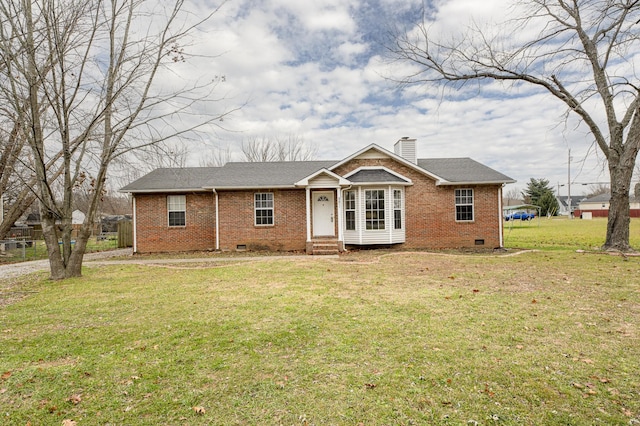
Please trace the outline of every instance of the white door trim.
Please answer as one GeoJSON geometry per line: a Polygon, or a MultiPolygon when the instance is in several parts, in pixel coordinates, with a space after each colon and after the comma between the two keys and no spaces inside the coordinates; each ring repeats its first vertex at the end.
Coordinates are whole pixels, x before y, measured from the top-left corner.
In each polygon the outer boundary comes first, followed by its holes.
{"type": "Polygon", "coordinates": [[[312,201],[313,215],[313,236],[335,236],[335,195],[334,191],[312,191],[313,203],[312,201]]]}

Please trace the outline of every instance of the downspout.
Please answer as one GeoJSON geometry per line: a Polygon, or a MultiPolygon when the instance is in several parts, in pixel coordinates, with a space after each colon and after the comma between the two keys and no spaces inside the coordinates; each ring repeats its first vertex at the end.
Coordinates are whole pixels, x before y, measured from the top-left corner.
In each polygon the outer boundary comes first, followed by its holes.
{"type": "Polygon", "coordinates": [[[503,221],[502,217],[503,217],[502,195],[502,189],[504,186],[504,184],[498,188],[498,204],[499,208],[498,210],[499,232],[499,240],[500,248],[504,248],[503,233],[503,221]]]}
{"type": "Polygon", "coordinates": [[[216,190],[214,188],[213,191],[215,198],[215,237],[216,241],[215,250],[218,251],[220,250],[219,237],[219,196],[216,190]]]}
{"type": "Polygon", "coordinates": [[[310,189],[308,186],[305,188],[306,198],[306,224],[307,240],[306,238],[307,243],[311,242],[311,228],[310,219],[311,221],[310,212],[310,189]]]}
{"type": "Polygon", "coordinates": [[[356,227],[358,230],[358,244],[362,245],[363,241],[363,228],[366,226],[364,218],[366,214],[365,211],[365,204],[363,200],[362,193],[362,186],[357,186],[358,190],[356,208],[356,220],[357,218],[356,227]]]}
{"type": "Polygon", "coordinates": [[[133,223],[133,254],[137,253],[137,219],[136,198],[134,194],[132,197],[133,223]]]}
{"type": "Polygon", "coordinates": [[[388,195],[390,202],[388,203],[388,207],[386,207],[387,211],[385,214],[386,215],[385,220],[385,227],[388,220],[390,222],[388,227],[389,231],[389,244],[393,244],[394,231],[394,204],[393,206],[394,201],[394,197],[393,190],[391,184],[388,187],[388,195]]]}

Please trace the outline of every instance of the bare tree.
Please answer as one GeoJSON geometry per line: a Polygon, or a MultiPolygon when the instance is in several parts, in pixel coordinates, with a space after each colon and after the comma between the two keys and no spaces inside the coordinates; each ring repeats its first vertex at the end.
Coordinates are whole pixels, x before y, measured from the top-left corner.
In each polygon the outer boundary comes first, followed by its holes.
{"type": "Polygon", "coordinates": [[[630,211],[629,206],[630,183],[640,145],[640,85],[633,57],[640,49],[640,0],[519,0],[516,18],[488,29],[473,25],[456,36],[438,38],[430,33],[430,23],[425,20],[413,30],[397,36],[390,48],[395,59],[410,65],[411,71],[400,80],[404,83],[437,84],[460,86],[473,80],[481,86],[483,81],[495,80],[535,86],[547,92],[567,105],[567,114],[575,114],[588,129],[607,161],[611,183],[611,198],[606,239],[603,249],[627,251],[631,249],[629,242],[630,211]]]}
{"type": "MultiPolygon", "coordinates": [[[[33,204],[37,200],[35,189],[37,182],[33,167],[33,160],[28,148],[20,125],[9,117],[10,131],[6,133],[1,125],[0,127],[0,152],[0,192],[4,197],[4,213],[2,223],[0,223],[0,239],[4,238],[10,231],[13,225],[33,204]]],[[[56,155],[44,166],[48,169],[52,169],[55,176],[59,176],[61,170],[55,164],[61,155],[56,155]]]]}
{"type": "Polygon", "coordinates": [[[189,58],[184,49],[185,38],[212,15],[196,18],[184,10],[184,0],[168,3],[137,0],[7,0],[0,3],[0,80],[0,96],[16,117],[31,153],[36,181],[35,192],[39,201],[44,238],[47,246],[52,279],[62,279],[80,275],[84,253],[105,187],[109,167],[115,159],[129,152],[164,142],[170,138],[186,137],[206,125],[215,124],[226,112],[196,116],[195,107],[205,101],[216,102],[213,91],[222,79],[188,82],[168,88],[166,80],[160,86],[157,81],[166,69],[176,74],[189,58]],[[74,247],[71,243],[71,216],[74,204],[74,188],[87,184],[90,195],[84,221],[74,247]],[[189,116],[189,120],[178,118],[189,116]]]}
{"type": "MultiPolygon", "coordinates": [[[[0,194],[3,198],[2,209],[5,205],[12,206],[7,209],[6,213],[1,215],[3,219],[0,225],[0,240],[6,236],[14,222],[21,216],[28,206],[22,207],[22,203],[19,202],[20,195],[25,186],[21,184],[21,177],[17,170],[20,163],[19,159],[24,148],[25,140],[21,135],[20,130],[20,125],[13,120],[8,119],[0,125],[0,194]],[[20,207],[18,209],[14,208],[16,206],[20,207]]],[[[34,196],[29,203],[30,205],[35,198],[34,196]]]]}
{"type": "Polygon", "coordinates": [[[307,144],[302,137],[295,135],[284,136],[268,137],[266,136],[250,138],[243,142],[241,149],[246,161],[251,162],[290,161],[304,161],[313,159],[317,153],[317,147],[307,144]]]}
{"type": "Polygon", "coordinates": [[[184,144],[160,143],[142,148],[131,153],[132,161],[130,166],[142,165],[143,169],[147,172],[157,168],[183,168],[186,164],[189,151],[189,147],[184,144]]]}
{"type": "Polygon", "coordinates": [[[510,189],[505,192],[503,198],[507,204],[505,205],[510,205],[521,204],[522,202],[522,195],[520,191],[515,187],[511,187],[510,189]]]}
{"type": "Polygon", "coordinates": [[[589,186],[586,195],[585,193],[585,198],[589,198],[609,193],[609,185],[601,183],[597,183],[589,186]]]}
{"type": "Polygon", "coordinates": [[[199,162],[200,167],[220,167],[224,166],[228,162],[230,162],[232,158],[232,154],[229,146],[222,148],[214,148],[214,150],[210,152],[208,156],[202,157],[199,162]]]}

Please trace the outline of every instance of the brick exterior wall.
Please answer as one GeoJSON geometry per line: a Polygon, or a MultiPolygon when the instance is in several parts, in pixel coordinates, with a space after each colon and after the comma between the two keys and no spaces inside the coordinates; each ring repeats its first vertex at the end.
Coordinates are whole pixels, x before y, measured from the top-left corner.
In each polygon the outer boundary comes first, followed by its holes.
{"type": "Polygon", "coordinates": [[[297,189],[293,190],[271,190],[227,191],[219,191],[220,249],[225,250],[236,250],[239,245],[245,246],[247,250],[304,251],[306,247],[306,202],[304,189],[297,189]],[[255,192],[273,192],[274,206],[274,224],[256,226],[254,216],[254,196],[255,192]]]}
{"type": "MultiPolygon", "coordinates": [[[[495,248],[500,246],[501,214],[498,210],[500,196],[499,185],[436,186],[434,181],[420,173],[391,159],[355,159],[333,171],[340,175],[344,175],[362,166],[384,166],[411,179],[414,184],[405,188],[405,211],[406,242],[397,247],[417,248],[495,248]],[[472,188],[474,197],[474,222],[455,222],[455,189],[472,188]],[[483,239],[484,245],[475,244],[483,239]]],[[[286,190],[275,190],[219,191],[220,250],[234,250],[244,247],[248,250],[306,251],[306,194],[304,189],[286,190]],[[254,221],[254,196],[255,192],[272,192],[274,196],[274,224],[270,226],[255,226],[254,221]]],[[[215,196],[212,192],[186,194],[186,227],[168,227],[167,194],[137,194],[136,199],[137,249],[138,253],[204,250],[215,249],[215,196]]]]}
{"type": "Polygon", "coordinates": [[[205,193],[171,194],[135,194],[136,208],[136,225],[137,253],[209,250],[215,249],[215,198],[211,192],[205,193]],[[168,227],[167,195],[186,195],[186,227],[168,227]]]}
{"type": "Polygon", "coordinates": [[[414,185],[405,187],[405,215],[406,239],[404,244],[398,245],[409,248],[493,248],[500,247],[500,229],[502,225],[501,215],[498,209],[499,193],[497,185],[486,186],[468,185],[458,187],[448,186],[436,186],[435,182],[422,174],[391,159],[371,159],[361,160],[355,159],[332,171],[340,175],[344,175],[362,166],[384,166],[410,179],[414,185]],[[472,188],[474,196],[474,222],[455,222],[455,189],[472,188]],[[478,247],[475,240],[484,240],[484,245],[478,247]]]}

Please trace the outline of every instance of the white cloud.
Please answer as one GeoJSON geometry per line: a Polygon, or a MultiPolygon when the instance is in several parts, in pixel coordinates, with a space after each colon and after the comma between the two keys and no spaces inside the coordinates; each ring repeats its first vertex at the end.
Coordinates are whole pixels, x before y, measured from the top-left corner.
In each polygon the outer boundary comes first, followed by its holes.
{"type": "MultiPolygon", "coordinates": [[[[343,158],[370,143],[376,143],[392,151],[394,142],[403,136],[417,137],[419,157],[472,157],[518,180],[521,189],[531,177],[548,179],[554,184],[566,181],[568,148],[572,150],[574,174],[581,181],[601,181],[606,179],[591,148],[591,140],[579,123],[562,124],[565,110],[560,102],[529,86],[510,87],[500,83],[484,83],[480,91],[473,83],[445,93],[435,86],[400,88],[383,77],[402,68],[409,69],[406,64],[389,64],[380,59],[379,32],[399,14],[406,14],[419,8],[423,1],[385,0],[325,0],[310,2],[295,0],[244,1],[230,2],[211,22],[210,26],[196,46],[199,53],[215,56],[198,67],[202,71],[226,76],[225,90],[229,93],[228,103],[249,103],[223,123],[236,132],[212,135],[211,145],[230,146],[238,157],[241,140],[252,136],[296,134],[319,147],[319,158],[343,158]]],[[[506,0],[449,0],[440,2],[432,30],[453,31],[467,24],[471,18],[481,22],[502,18],[508,9],[506,0]]],[[[200,148],[191,165],[196,164],[206,146],[200,148]]]]}

